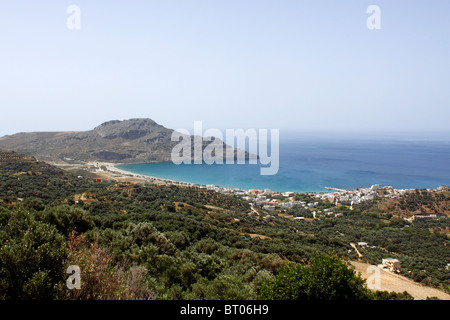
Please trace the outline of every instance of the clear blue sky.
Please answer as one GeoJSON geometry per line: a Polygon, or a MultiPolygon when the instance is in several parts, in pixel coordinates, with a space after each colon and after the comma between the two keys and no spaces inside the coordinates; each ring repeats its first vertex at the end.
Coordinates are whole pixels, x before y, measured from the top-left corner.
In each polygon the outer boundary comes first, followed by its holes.
{"type": "Polygon", "coordinates": [[[34,131],[88,130],[107,120],[149,117],[169,128],[191,128],[195,120],[202,120],[205,128],[276,128],[281,130],[350,131],[361,133],[368,131],[450,131],[450,1],[440,0],[415,1],[409,0],[381,1],[350,0],[344,1],[328,0],[189,0],[127,1],[77,0],[9,1],[1,0],[0,8],[0,135],[34,131]],[[381,30],[368,30],[366,8],[373,3],[381,8],[381,30]],[[81,10],[81,30],[69,30],[66,25],[68,5],[77,5],[81,10]]]}

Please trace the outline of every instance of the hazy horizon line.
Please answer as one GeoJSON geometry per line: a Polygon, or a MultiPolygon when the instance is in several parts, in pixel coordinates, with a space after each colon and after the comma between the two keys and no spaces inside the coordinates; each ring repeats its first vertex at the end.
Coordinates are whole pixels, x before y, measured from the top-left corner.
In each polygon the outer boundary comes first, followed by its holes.
{"type": "MultiPolygon", "coordinates": [[[[365,130],[351,129],[334,129],[330,128],[326,129],[315,128],[305,129],[279,128],[245,128],[240,127],[233,128],[229,125],[228,128],[216,128],[220,131],[224,132],[228,129],[243,129],[244,131],[250,129],[279,129],[282,140],[331,140],[351,139],[352,140],[390,140],[413,141],[450,141],[450,131],[436,130],[433,131],[429,130],[379,130],[369,129],[365,130]]],[[[0,135],[1,138],[18,134],[43,133],[70,132],[81,132],[92,131],[95,127],[88,129],[48,130],[37,130],[29,131],[19,130],[14,133],[9,133],[0,135]]],[[[187,125],[186,130],[193,132],[192,128],[187,125]]],[[[176,130],[181,128],[173,128],[163,125],[165,127],[169,129],[176,130]]],[[[204,130],[211,129],[205,126],[204,130]]],[[[122,122],[127,120],[118,120],[122,122]]],[[[138,118],[130,118],[129,120],[138,118]]]]}

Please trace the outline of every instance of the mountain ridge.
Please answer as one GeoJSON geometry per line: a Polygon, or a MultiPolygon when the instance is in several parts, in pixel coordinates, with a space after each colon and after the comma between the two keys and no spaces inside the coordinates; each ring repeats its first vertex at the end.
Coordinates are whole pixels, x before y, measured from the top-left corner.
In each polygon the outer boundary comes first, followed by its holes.
{"type": "MultiPolygon", "coordinates": [[[[171,140],[172,133],[176,130],[167,128],[148,118],[134,118],[126,120],[113,120],[107,121],[88,131],[71,131],[18,133],[0,138],[0,148],[33,156],[41,160],[62,162],[81,161],[105,161],[115,163],[135,163],[158,162],[171,162],[171,154],[173,147],[180,142],[171,140]]],[[[209,143],[203,142],[203,149],[209,143]]],[[[235,159],[238,149],[234,149],[235,159]]],[[[250,155],[246,152],[247,160],[250,155]]],[[[193,141],[193,135],[190,140],[193,141]]]]}

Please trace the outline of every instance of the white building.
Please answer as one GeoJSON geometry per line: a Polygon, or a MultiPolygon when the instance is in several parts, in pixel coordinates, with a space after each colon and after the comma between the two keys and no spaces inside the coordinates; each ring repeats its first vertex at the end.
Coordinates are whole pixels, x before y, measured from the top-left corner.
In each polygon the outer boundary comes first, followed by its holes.
{"type": "Polygon", "coordinates": [[[313,208],[317,206],[318,204],[318,202],[314,202],[316,203],[308,203],[307,206],[309,208],[313,208]]]}
{"type": "Polygon", "coordinates": [[[285,203],[281,203],[281,206],[288,208],[291,208],[295,205],[291,202],[283,202],[285,203]]]}
{"type": "Polygon", "coordinates": [[[368,247],[368,244],[365,242],[359,242],[356,244],[362,248],[368,247]]]}
{"type": "Polygon", "coordinates": [[[391,271],[399,271],[401,264],[401,263],[398,259],[390,258],[385,258],[387,259],[382,259],[382,262],[383,268],[386,268],[391,271]]]}

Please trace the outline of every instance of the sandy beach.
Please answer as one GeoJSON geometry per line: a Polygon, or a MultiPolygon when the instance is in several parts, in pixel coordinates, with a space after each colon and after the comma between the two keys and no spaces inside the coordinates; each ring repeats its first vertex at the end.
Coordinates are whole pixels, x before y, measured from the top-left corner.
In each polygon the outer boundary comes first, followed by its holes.
{"type": "Polygon", "coordinates": [[[110,180],[130,182],[135,183],[149,183],[169,185],[171,184],[175,185],[186,186],[195,186],[191,183],[166,179],[146,175],[138,174],[117,168],[122,163],[96,162],[89,162],[85,164],[70,164],[52,163],[55,165],[65,169],[72,170],[77,169],[89,171],[106,180],[110,180]]]}

